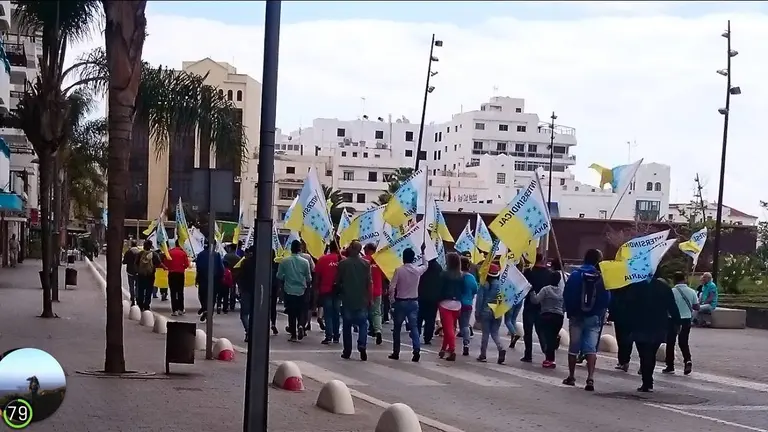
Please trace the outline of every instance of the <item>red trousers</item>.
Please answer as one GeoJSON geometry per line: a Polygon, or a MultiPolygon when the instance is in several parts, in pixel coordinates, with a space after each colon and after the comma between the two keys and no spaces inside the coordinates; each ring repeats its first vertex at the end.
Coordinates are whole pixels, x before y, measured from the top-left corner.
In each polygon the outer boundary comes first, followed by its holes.
{"type": "Polygon", "coordinates": [[[441,350],[451,353],[455,352],[456,346],[456,324],[458,321],[460,314],[460,310],[450,310],[440,306],[439,311],[441,321],[443,328],[442,334],[443,340],[441,350]]]}

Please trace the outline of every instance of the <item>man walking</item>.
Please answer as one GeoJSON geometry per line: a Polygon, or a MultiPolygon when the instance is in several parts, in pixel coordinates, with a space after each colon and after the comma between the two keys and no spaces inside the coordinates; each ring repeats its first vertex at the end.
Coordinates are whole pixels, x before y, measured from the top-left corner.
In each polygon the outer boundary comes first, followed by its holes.
{"type": "Polygon", "coordinates": [[[316,265],[316,272],[314,280],[314,285],[317,292],[318,303],[322,308],[324,317],[325,337],[321,343],[325,345],[332,343],[338,343],[340,338],[340,302],[337,295],[334,291],[334,286],[339,264],[340,256],[336,242],[332,242],[329,247],[329,252],[320,258],[316,265]]]}
{"type": "Polygon", "coordinates": [[[423,336],[423,345],[431,345],[431,341],[434,336],[435,326],[441,294],[441,274],[443,270],[442,266],[437,262],[437,258],[429,261],[426,271],[421,276],[419,280],[418,293],[418,311],[417,324],[419,333],[423,336]]]}
{"type": "Polygon", "coordinates": [[[9,241],[9,263],[11,267],[16,267],[18,262],[19,248],[20,246],[15,234],[12,235],[9,241]]]}
{"type": "Polygon", "coordinates": [[[371,294],[372,298],[369,310],[369,325],[370,323],[369,335],[375,337],[377,346],[382,344],[382,305],[383,283],[385,276],[383,272],[373,259],[373,255],[376,251],[376,244],[370,243],[365,246],[364,250],[365,254],[364,259],[369,263],[371,270],[372,286],[372,290],[371,294]]]}
{"type": "Polygon", "coordinates": [[[221,283],[223,277],[224,269],[222,257],[215,249],[215,242],[214,245],[214,250],[211,252],[207,239],[204,248],[197,256],[195,260],[196,270],[196,283],[198,287],[198,298],[201,306],[197,313],[200,315],[200,321],[204,322],[211,311],[207,310],[209,290],[208,284],[209,272],[213,272],[213,283],[212,292],[215,298],[217,288],[221,283]],[[209,269],[209,258],[211,253],[213,254],[213,268],[209,269]]]}
{"type": "Polygon", "coordinates": [[[227,252],[224,256],[223,260],[232,273],[234,284],[230,293],[229,294],[229,310],[234,311],[239,296],[239,292],[237,286],[237,282],[240,270],[241,269],[235,267],[242,258],[237,253],[237,247],[235,244],[231,244],[226,247],[227,252]]]}
{"type": "Polygon", "coordinates": [[[123,263],[126,267],[126,271],[130,296],[131,306],[136,305],[137,297],[137,262],[140,249],[138,248],[136,240],[131,240],[129,248],[125,252],[123,256],[123,263]]]}
{"type": "Polygon", "coordinates": [[[290,335],[289,341],[296,342],[303,339],[306,331],[305,326],[306,309],[305,294],[307,288],[311,282],[310,265],[305,258],[301,257],[301,244],[297,239],[291,242],[291,256],[284,258],[279,264],[276,277],[283,283],[283,289],[285,296],[286,313],[288,314],[288,331],[290,335]]]}
{"type": "Polygon", "coordinates": [[[158,255],[152,249],[153,243],[148,240],[144,242],[143,249],[137,254],[136,259],[137,276],[136,280],[137,290],[137,299],[139,307],[142,312],[150,309],[151,300],[154,288],[154,284],[156,269],[159,267],[167,269],[158,255]]]}
{"type": "Polygon", "coordinates": [[[342,316],[343,320],[342,327],[343,351],[341,357],[348,360],[351,356],[352,348],[352,329],[353,325],[358,327],[358,337],[357,346],[361,361],[367,361],[367,353],[366,349],[367,343],[368,312],[371,302],[371,290],[372,282],[370,264],[360,256],[362,247],[359,241],[354,241],[347,247],[348,257],[339,263],[336,281],[342,304],[342,316]]]}
{"type": "MultiPolygon", "coordinates": [[[[245,332],[245,342],[249,341],[250,322],[251,314],[253,307],[253,296],[256,284],[255,277],[254,246],[250,246],[246,251],[239,269],[237,283],[240,295],[240,319],[245,332]]],[[[276,282],[273,280],[273,284],[276,282]]]]}
{"type": "Polygon", "coordinates": [[[403,250],[403,266],[396,268],[390,286],[390,301],[393,305],[394,310],[393,317],[394,322],[393,333],[393,352],[388,358],[395,360],[399,360],[401,327],[404,321],[411,337],[413,351],[412,361],[417,363],[420,359],[420,337],[418,329],[418,322],[419,304],[418,300],[420,278],[429,268],[423,251],[425,246],[423,244],[420,263],[415,263],[415,252],[410,248],[403,250]]]}
{"type": "Polygon", "coordinates": [[[532,302],[531,299],[534,294],[538,294],[543,287],[549,285],[551,278],[551,271],[546,265],[543,254],[537,252],[536,256],[534,266],[524,272],[525,277],[531,285],[531,289],[524,300],[523,309],[523,324],[524,332],[523,336],[525,348],[523,357],[520,361],[530,363],[532,359],[533,344],[532,335],[534,328],[536,329],[537,337],[542,350],[546,350],[541,336],[544,332],[540,331],[539,326],[539,319],[541,306],[532,302]]]}
{"type": "Polygon", "coordinates": [[[689,338],[693,313],[699,309],[699,305],[696,291],[689,287],[687,283],[685,274],[681,272],[675,272],[673,281],[675,285],[672,290],[678,310],[680,316],[679,320],[670,319],[667,332],[666,347],[666,367],[662,372],[667,374],[671,374],[675,372],[675,344],[678,343],[683,356],[684,366],[684,374],[689,375],[692,371],[692,367],[691,354],[689,344],[689,338]]]}
{"type": "Polygon", "coordinates": [[[634,307],[631,299],[636,284],[630,284],[629,286],[614,290],[612,290],[609,311],[609,319],[614,323],[614,329],[618,347],[617,362],[615,369],[627,372],[630,364],[633,347],[633,342],[631,334],[631,309],[634,307]]]}
{"type": "Polygon", "coordinates": [[[185,314],[184,292],[185,286],[185,272],[190,266],[190,262],[185,250],[177,244],[168,252],[171,258],[165,260],[165,264],[168,269],[168,284],[170,292],[170,296],[172,316],[179,316],[185,314]]]}

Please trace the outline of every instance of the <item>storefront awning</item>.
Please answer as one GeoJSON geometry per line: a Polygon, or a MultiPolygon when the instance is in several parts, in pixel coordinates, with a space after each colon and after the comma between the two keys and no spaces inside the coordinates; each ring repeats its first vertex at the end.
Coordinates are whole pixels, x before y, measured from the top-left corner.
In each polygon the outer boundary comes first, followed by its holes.
{"type": "Polygon", "coordinates": [[[4,193],[0,193],[0,211],[22,211],[23,207],[23,203],[22,198],[15,194],[4,193]]]}

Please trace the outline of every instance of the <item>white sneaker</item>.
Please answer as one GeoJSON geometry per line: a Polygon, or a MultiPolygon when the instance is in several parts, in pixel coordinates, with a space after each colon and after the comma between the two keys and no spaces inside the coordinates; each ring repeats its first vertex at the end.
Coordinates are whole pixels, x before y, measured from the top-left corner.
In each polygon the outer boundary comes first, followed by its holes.
{"type": "Polygon", "coordinates": [[[175,316],[173,317],[180,315],[175,311],[173,311],[171,315],[171,316],[175,316]]]}
{"type": "Polygon", "coordinates": [[[186,313],[185,309],[184,311],[183,309],[181,312],[180,310],[180,315],[185,315],[186,313]]]}

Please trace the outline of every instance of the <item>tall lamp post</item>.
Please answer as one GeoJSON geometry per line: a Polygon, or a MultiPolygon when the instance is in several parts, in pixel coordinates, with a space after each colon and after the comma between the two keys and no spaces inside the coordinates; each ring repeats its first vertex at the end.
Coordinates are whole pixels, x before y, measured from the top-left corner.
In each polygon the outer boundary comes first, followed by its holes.
{"type": "MultiPolygon", "coordinates": [[[[557,117],[553,110],[551,117],[550,128],[550,143],[548,147],[549,151],[549,181],[548,188],[547,205],[548,211],[551,215],[552,184],[553,174],[554,144],[554,137],[555,133],[554,131],[555,123],[554,123],[557,117]]],[[[548,254],[549,244],[549,235],[547,235],[546,242],[544,250],[545,258],[546,258],[548,254]]]]}
{"type": "Polygon", "coordinates": [[[432,70],[432,62],[438,62],[439,60],[434,54],[434,47],[443,47],[443,41],[435,39],[435,34],[433,34],[431,41],[427,74],[424,92],[423,104],[421,116],[421,120],[417,145],[415,168],[416,172],[419,168],[419,165],[423,139],[424,127],[428,95],[434,91],[435,87],[430,85],[430,81],[438,72],[432,70]]]}
{"type": "Polygon", "coordinates": [[[731,70],[732,58],[739,54],[731,48],[731,37],[730,20],[728,20],[727,29],[722,35],[727,41],[727,67],[716,72],[725,77],[727,82],[726,89],[725,107],[718,109],[719,113],[724,116],[722,146],[721,160],[715,229],[712,271],[713,280],[717,283],[718,277],[721,235],[722,215],[724,188],[724,180],[726,165],[726,157],[731,95],[738,95],[742,93],[738,86],[732,86],[731,78],[732,76],[731,70]]]}

